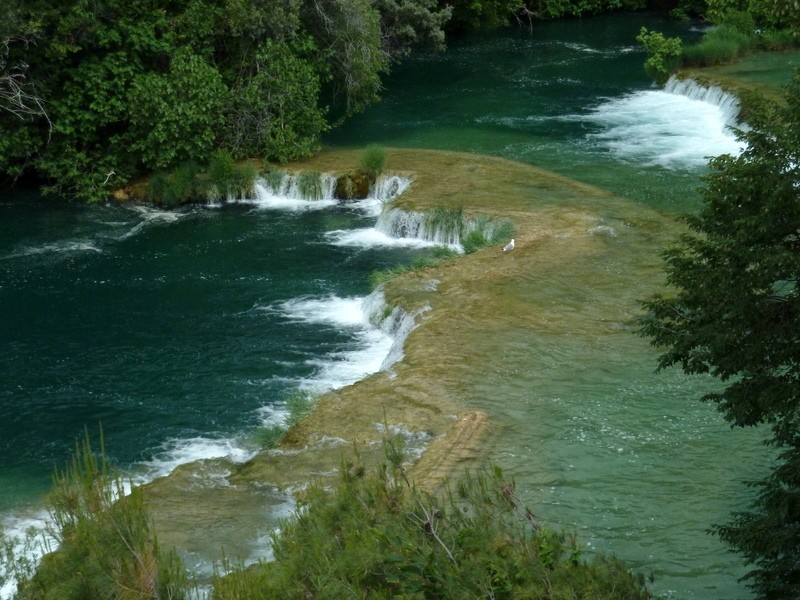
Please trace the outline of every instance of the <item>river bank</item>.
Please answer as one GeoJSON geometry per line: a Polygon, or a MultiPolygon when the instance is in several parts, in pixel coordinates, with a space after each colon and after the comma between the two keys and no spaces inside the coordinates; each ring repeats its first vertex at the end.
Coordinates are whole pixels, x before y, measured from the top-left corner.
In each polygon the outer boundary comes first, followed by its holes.
{"type": "MultiPolygon", "coordinates": [[[[562,310],[577,300],[592,330],[626,336],[637,309],[634,300],[661,283],[657,250],[682,227],[665,215],[598,189],[531,166],[498,158],[454,152],[388,149],[385,171],[411,177],[412,184],[393,205],[408,212],[458,206],[467,214],[511,219],[516,229],[516,249],[504,254],[499,245],[453,259],[432,268],[406,273],[388,282],[383,289],[387,310],[397,308],[414,317],[415,327],[405,340],[401,362],[352,385],[321,395],[311,414],[290,429],[279,449],[265,451],[239,466],[220,459],[181,466],[169,476],[148,485],[148,500],[164,542],[186,548],[208,545],[209,523],[235,523],[241,537],[243,519],[263,520],[264,489],[287,500],[311,481],[334,475],[342,459],[355,452],[369,464],[382,458],[382,441],[387,432],[405,437],[412,454],[411,476],[419,486],[432,489],[491,458],[487,451],[508,424],[496,414],[496,404],[514,406],[516,393],[495,389],[496,397],[477,405],[468,399],[482,395],[485,384],[515,361],[511,354],[526,353],[537,335],[560,328],[580,334],[581,322],[566,323],[562,310]],[[625,285],[627,301],[610,311],[577,286],[567,298],[549,297],[544,303],[528,292],[539,280],[587,262],[597,265],[612,280],[591,285],[625,285]],[[606,272],[608,258],[620,244],[631,247],[639,266],[634,274],[606,272]],[[651,250],[636,251],[644,242],[651,250]],[[204,538],[192,540],[192,531],[204,538]]],[[[330,151],[289,167],[322,172],[357,162],[358,151],[330,151]]],[[[239,539],[240,551],[258,542],[239,539]]],[[[220,530],[219,547],[232,545],[220,530]]],[[[263,531],[263,522],[251,530],[263,531]]]]}

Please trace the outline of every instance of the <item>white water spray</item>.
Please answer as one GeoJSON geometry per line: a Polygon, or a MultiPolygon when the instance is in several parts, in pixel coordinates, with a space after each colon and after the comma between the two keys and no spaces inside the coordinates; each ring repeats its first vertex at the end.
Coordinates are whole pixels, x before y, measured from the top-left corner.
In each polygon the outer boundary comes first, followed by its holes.
{"type": "Polygon", "coordinates": [[[731,128],[737,125],[739,103],[735,97],[715,87],[705,87],[692,80],[678,80],[672,77],[663,90],[640,91],[604,102],[593,109],[589,115],[580,118],[598,124],[602,130],[588,136],[592,142],[622,160],[673,169],[696,169],[705,166],[709,158],[722,154],[739,154],[743,148],[731,128]]]}

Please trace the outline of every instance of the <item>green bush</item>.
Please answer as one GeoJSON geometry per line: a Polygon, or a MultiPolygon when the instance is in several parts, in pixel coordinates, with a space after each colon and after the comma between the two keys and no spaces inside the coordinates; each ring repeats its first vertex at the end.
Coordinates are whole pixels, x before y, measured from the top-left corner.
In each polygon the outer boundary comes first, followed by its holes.
{"type": "Polygon", "coordinates": [[[174,552],[165,553],[159,547],[151,520],[145,511],[143,493],[137,486],[125,497],[122,479],[110,469],[101,448],[100,459],[94,454],[87,435],[64,471],[56,471],[50,501],[53,524],[51,533],[59,547],[43,558],[34,575],[19,583],[20,597],[30,600],[95,600],[131,598],[168,598],[179,600],[187,597],[189,582],[180,560],[174,552]]]}
{"type": "Polygon", "coordinates": [[[192,162],[187,162],[170,172],[158,172],[150,178],[148,188],[148,198],[151,202],[168,207],[172,207],[180,205],[205,195],[204,190],[204,182],[199,178],[200,170],[197,164],[192,162]]]}
{"type": "Polygon", "coordinates": [[[274,560],[214,580],[212,600],[268,599],[423,598],[613,598],[617,600],[642,600],[650,597],[641,577],[630,574],[618,559],[600,556],[584,562],[575,537],[545,529],[517,495],[515,485],[496,468],[468,474],[437,496],[418,490],[404,474],[402,450],[397,441],[387,441],[387,460],[370,474],[360,463],[342,463],[339,482],[332,492],[316,486],[308,491],[295,517],[281,525],[280,532],[273,535],[274,560]]]}
{"type": "Polygon", "coordinates": [[[360,168],[363,174],[373,179],[382,173],[385,165],[386,157],[386,151],[382,146],[375,144],[370,144],[364,150],[360,158],[360,168]]]}
{"type": "Polygon", "coordinates": [[[211,194],[214,199],[226,199],[231,191],[231,185],[236,167],[234,159],[228,151],[224,149],[218,149],[213,154],[208,166],[207,172],[209,184],[211,188],[211,194]]]}
{"type": "Polygon", "coordinates": [[[797,46],[800,39],[795,31],[791,29],[782,29],[778,30],[768,30],[761,33],[758,38],[758,46],[767,50],[774,51],[788,50],[797,46]]]}

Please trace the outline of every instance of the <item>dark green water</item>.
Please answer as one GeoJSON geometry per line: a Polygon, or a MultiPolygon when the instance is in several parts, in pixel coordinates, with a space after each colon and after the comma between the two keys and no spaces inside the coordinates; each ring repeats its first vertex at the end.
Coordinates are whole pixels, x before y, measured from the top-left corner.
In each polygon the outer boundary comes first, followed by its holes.
{"type": "MultiPolygon", "coordinates": [[[[152,477],[179,463],[208,456],[245,457],[255,448],[251,434],[294,389],[340,385],[374,369],[388,342],[365,324],[359,300],[368,293],[368,275],[373,269],[409,260],[415,250],[366,242],[352,246],[335,245],[325,233],[369,227],[375,217],[357,209],[296,210],[248,204],[165,213],[112,206],[79,207],[3,193],[0,202],[0,509],[12,529],[36,512],[53,466],[67,458],[76,437],[102,423],[110,456],[140,478],[152,477]]],[[[601,264],[587,263],[529,284],[537,302],[563,308],[551,330],[514,340],[483,390],[472,389],[464,401],[491,411],[505,432],[490,456],[517,476],[525,494],[550,522],[577,530],[589,548],[615,552],[644,572],[655,572],[657,592],[676,598],[748,598],[736,581],[742,564],[703,530],[743,503],[744,488],[736,481],[758,473],[765,459],[754,435],[732,435],[711,409],[694,400],[709,383],[688,381],[678,374],[654,375],[655,354],[628,331],[600,326],[608,314],[625,313],[635,300],[638,249],[619,243],[601,264]]],[[[605,188],[670,215],[695,208],[705,155],[730,149],[721,114],[711,105],[654,90],[641,67],[643,56],[633,39],[643,23],[653,27],[655,18],[641,15],[569,21],[455,41],[444,55],[420,55],[397,67],[387,81],[384,99],[325,140],[331,146],[389,145],[474,151],[528,162],[605,188]]]]}

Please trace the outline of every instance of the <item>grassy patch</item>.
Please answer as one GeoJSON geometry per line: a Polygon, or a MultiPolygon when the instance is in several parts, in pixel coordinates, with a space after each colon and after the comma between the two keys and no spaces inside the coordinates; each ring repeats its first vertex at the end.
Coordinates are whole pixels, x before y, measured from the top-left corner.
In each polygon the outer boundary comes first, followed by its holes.
{"type": "Polygon", "coordinates": [[[284,424],[269,424],[259,428],[256,432],[255,436],[258,444],[262,449],[269,449],[277,447],[283,439],[287,431],[311,413],[316,397],[313,393],[302,390],[297,390],[288,396],[285,402],[285,407],[288,413],[287,417],[284,424]]]}
{"type": "Polygon", "coordinates": [[[434,248],[428,253],[422,256],[415,258],[410,264],[400,265],[386,269],[374,271],[370,276],[370,283],[373,289],[401,274],[433,267],[441,264],[459,255],[459,253],[447,247],[440,246],[434,248]]]}

